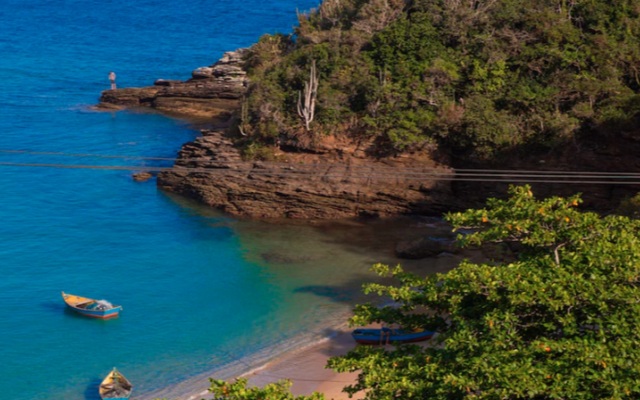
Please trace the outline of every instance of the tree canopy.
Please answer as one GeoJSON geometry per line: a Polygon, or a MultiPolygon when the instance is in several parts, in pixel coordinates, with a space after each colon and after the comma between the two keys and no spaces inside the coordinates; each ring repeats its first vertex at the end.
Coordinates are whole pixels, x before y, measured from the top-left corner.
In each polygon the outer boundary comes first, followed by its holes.
{"type": "Polygon", "coordinates": [[[395,285],[368,284],[366,290],[395,300],[401,307],[362,305],[357,308],[353,323],[362,324],[378,321],[435,329],[439,334],[431,346],[401,346],[391,350],[373,347],[358,347],[349,354],[330,360],[331,367],[339,371],[361,371],[357,383],[347,388],[348,392],[367,390],[367,399],[463,399],[631,399],[640,397],[640,288],[640,222],[619,216],[601,217],[593,213],[578,211],[579,197],[536,200],[528,187],[512,187],[508,200],[490,199],[486,208],[447,215],[455,229],[473,232],[460,235],[460,242],[467,246],[494,242],[519,247],[518,258],[509,263],[489,262],[481,265],[465,262],[450,272],[421,278],[396,268],[378,265],[377,272],[394,276],[398,280],[395,285]]]}
{"type": "Polygon", "coordinates": [[[246,378],[240,378],[232,382],[227,382],[223,380],[210,379],[211,384],[209,392],[213,394],[216,400],[324,400],[324,396],[320,394],[316,393],[309,396],[293,396],[289,390],[292,383],[288,380],[283,380],[260,387],[248,387],[246,378]]]}
{"type": "Polygon", "coordinates": [[[399,151],[426,144],[436,145],[481,159],[522,145],[552,148],[584,132],[613,132],[622,129],[640,110],[640,0],[508,0],[494,1],[424,0],[325,0],[317,9],[299,16],[299,23],[293,34],[264,35],[251,49],[247,61],[251,83],[242,122],[245,139],[263,143],[282,141],[302,143],[317,135],[336,133],[358,137],[376,138],[384,150],[399,151]],[[308,130],[296,112],[297,99],[307,80],[312,62],[317,64],[318,84],[316,117],[308,130]]]}

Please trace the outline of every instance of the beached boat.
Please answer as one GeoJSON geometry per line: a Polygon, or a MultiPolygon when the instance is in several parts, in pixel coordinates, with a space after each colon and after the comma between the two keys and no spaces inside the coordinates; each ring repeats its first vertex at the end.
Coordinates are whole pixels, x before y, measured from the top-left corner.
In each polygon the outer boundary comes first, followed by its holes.
{"type": "Polygon", "coordinates": [[[129,400],[133,387],[129,380],[123,376],[120,372],[113,368],[113,369],[102,382],[99,387],[99,394],[102,399],[119,400],[129,400]]]}
{"type": "Polygon", "coordinates": [[[116,306],[105,300],[97,300],[80,296],[69,294],[62,292],[62,296],[67,306],[77,312],[85,316],[95,318],[105,319],[117,317],[123,306],[116,306]]]}
{"type": "Polygon", "coordinates": [[[384,328],[357,329],[352,332],[352,336],[357,343],[362,344],[368,344],[381,345],[399,343],[407,343],[424,341],[430,339],[434,334],[434,332],[425,330],[416,330],[394,329],[383,327],[384,328]]]}

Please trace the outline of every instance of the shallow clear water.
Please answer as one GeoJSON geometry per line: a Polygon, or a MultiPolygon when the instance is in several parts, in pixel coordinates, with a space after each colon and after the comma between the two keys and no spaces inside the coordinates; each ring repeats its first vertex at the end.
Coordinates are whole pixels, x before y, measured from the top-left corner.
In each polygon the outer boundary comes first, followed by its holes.
{"type": "Polygon", "coordinates": [[[393,253],[391,248],[370,243],[347,245],[350,228],[329,229],[305,225],[273,225],[235,220],[156,189],[155,182],[133,182],[130,171],[104,169],[99,166],[171,165],[171,161],[149,160],[140,157],[174,157],[182,144],[199,134],[186,123],[151,114],[95,112],[89,108],[108,87],[108,71],[116,71],[119,86],[150,86],[155,79],[189,79],[192,69],[214,63],[224,52],[252,44],[262,33],[289,32],[296,21],[296,9],[307,10],[318,4],[312,0],[249,1],[212,1],[120,0],[3,0],[0,10],[0,269],[0,301],[5,307],[5,315],[0,321],[0,399],[97,399],[97,383],[116,365],[135,385],[134,398],[216,369],[221,376],[250,366],[292,344],[326,335],[329,324],[343,320],[370,265],[393,253]],[[100,322],[80,317],[64,309],[60,291],[110,300],[125,307],[119,319],[100,322]],[[61,168],[74,165],[94,168],[61,168]]]}

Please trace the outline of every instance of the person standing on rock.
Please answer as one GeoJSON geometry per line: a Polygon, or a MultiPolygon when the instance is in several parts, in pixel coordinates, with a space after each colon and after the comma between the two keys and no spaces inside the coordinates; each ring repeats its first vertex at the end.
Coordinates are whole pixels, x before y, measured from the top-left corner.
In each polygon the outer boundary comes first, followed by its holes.
{"type": "Polygon", "coordinates": [[[116,74],[112,71],[111,71],[108,76],[111,84],[111,90],[115,90],[116,88],[116,84],[115,82],[116,78],[116,74]]]}

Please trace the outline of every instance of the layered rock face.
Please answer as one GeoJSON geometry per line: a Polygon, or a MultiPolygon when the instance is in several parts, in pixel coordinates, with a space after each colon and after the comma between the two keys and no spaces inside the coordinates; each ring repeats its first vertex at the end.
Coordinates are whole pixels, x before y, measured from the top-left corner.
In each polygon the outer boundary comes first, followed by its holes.
{"type": "Polygon", "coordinates": [[[223,118],[238,108],[238,104],[246,89],[246,74],[242,67],[242,56],[245,50],[241,49],[233,52],[228,52],[217,62],[211,66],[198,68],[192,72],[192,78],[186,81],[168,80],[159,79],[155,81],[153,86],[141,88],[127,88],[102,91],[99,108],[110,109],[149,107],[168,114],[198,119],[223,118]]]}
{"type": "Polygon", "coordinates": [[[452,175],[451,170],[437,165],[428,159],[421,163],[414,158],[401,158],[384,162],[358,157],[357,152],[337,160],[332,153],[310,155],[306,154],[287,154],[288,162],[244,162],[230,140],[220,131],[203,131],[203,136],[183,146],[173,171],[160,173],[157,184],[163,189],[193,198],[232,215],[259,218],[337,219],[359,216],[392,216],[411,213],[438,214],[451,207],[451,195],[448,182],[427,178],[436,174],[445,178],[452,175]]]}

